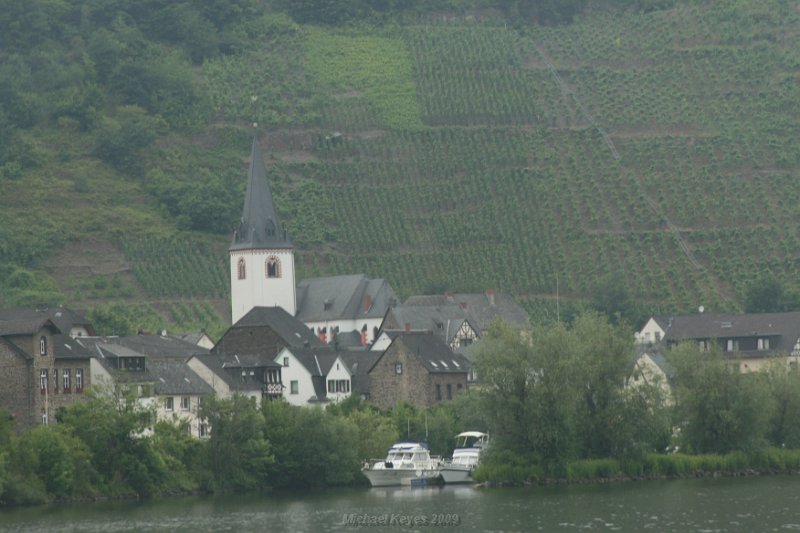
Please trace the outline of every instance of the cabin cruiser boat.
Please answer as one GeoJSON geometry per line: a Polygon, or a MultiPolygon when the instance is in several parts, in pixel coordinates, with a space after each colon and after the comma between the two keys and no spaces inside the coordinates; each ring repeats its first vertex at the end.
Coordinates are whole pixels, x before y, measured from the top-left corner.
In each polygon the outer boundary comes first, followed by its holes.
{"type": "Polygon", "coordinates": [[[489,436],[488,434],[476,431],[467,431],[456,435],[456,447],[453,453],[452,459],[447,460],[441,465],[440,469],[441,477],[446,484],[459,483],[467,483],[472,482],[472,470],[476,467],[479,462],[481,453],[488,444],[489,436]]]}
{"type": "Polygon", "coordinates": [[[441,461],[439,457],[431,457],[427,445],[423,443],[409,442],[399,442],[389,448],[386,458],[381,460],[374,460],[366,464],[362,471],[373,487],[394,486],[400,485],[411,486],[441,483],[439,469],[441,461]]]}

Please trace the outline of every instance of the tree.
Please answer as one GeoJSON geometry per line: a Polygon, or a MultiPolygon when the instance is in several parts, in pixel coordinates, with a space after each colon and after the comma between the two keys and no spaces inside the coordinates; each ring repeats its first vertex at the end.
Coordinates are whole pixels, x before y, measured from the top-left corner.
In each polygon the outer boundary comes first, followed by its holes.
{"type": "Polygon", "coordinates": [[[88,400],[70,405],[59,410],[57,414],[58,421],[66,426],[78,438],[85,443],[91,454],[93,464],[105,483],[105,490],[112,494],[134,494],[144,498],[159,492],[167,480],[168,472],[162,458],[154,453],[151,439],[143,435],[154,417],[154,413],[140,404],[132,387],[112,384],[94,384],[87,393],[88,400]]]}
{"type": "Polygon", "coordinates": [[[748,285],[746,290],[744,306],[745,312],[750,313],[780,312],[786,310],[784,287],[776,277],[770,273],[760,277],[748,285]]]}
{"type": "Polygon", "coordinates": [[[760,373],[741,374],[736,366],[727,365],[720,351],[703,352],[693,343],[685,343],[669,352],[670,363],[676,368],[675,389],[677,418],[683,445],[692,453],[721,453],[759,449],[765,445],[769,422],[773,415],[773,404],[764,375],[760,373]]]}
{"type": "Polygon", "coordinates": [[[266,426],[263,414],[256,406],[253,399],[240,395],[235,395],[229,399],[205,398],[200,410],[200,417],[208,422],[211,429],[207,449],[207,460],[212,474],[211,489],[222,492],[237,492],[260,489],[267,485],[267,476],[269,467],[274,461],[270,443],[266,437],[266,426]]]}

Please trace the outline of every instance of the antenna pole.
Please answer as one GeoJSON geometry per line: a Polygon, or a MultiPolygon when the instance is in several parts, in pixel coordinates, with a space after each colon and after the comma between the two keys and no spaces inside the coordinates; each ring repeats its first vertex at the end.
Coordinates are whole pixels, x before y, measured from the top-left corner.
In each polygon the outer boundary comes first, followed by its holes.
{"type": "Polygon", "coordinates": [[[557,316],[557,323],[560,323],[560,308],[559,287],[558,278],[558,274],[557,271],[555,275],[556,277],[556,294],[557,316]]]}

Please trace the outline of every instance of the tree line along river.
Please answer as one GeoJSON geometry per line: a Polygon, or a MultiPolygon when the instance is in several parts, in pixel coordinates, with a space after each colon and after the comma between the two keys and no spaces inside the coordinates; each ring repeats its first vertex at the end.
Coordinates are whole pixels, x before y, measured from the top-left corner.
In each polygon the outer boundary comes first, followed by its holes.
{"type": "Polygon", "coordinates": [[[359,488],[296,493],[290,492],[203,497],[197,496],[138,502],[105,502],[4,509],[0,514],[0,531],[39,532],[82,531],[95,532],[228,531],[313,532],[375,531],[483,531],[507,533],[529,531],[652,531],[662,532],[773,531],[800,530],[800,476],[764,476],[741,478],[710,478],[517,488],[480,488],[472,486],[450,486],[430,488],[359,488]]]}

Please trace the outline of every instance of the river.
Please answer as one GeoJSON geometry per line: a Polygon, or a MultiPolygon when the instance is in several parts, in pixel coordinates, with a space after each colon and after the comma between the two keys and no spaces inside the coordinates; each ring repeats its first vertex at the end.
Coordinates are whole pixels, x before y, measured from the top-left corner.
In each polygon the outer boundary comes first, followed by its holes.
{"type": "Polygon", "coordinates": [[[183,531],[196,533],[208,531],[333,532],[358,531],[479,531],[496,532],[559,531],[643,531],[664,532],[781,531],[800,530],[800,476],[767,476],[763,477],[676,480],[520,488],[475,488],[471,486],[450,486],[435,488],[340,489],[314,492],[202,497],[183,497],[144,502],[107,502],[86,504],[42,506],[0,510],[0,530],[27,532],[141,532],[183,531]]]}

